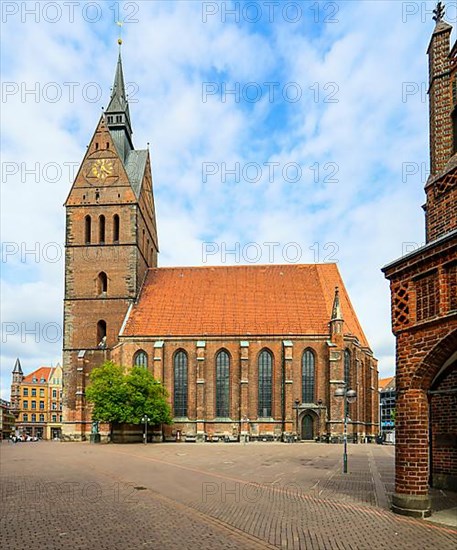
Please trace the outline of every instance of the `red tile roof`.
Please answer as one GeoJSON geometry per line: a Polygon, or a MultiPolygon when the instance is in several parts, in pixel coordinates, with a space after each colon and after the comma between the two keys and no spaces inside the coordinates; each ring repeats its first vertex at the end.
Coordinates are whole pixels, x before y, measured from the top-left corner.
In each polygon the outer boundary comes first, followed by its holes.
{"type": "Polygon", "coordinates": [[[342,312],[345,321],[344,333],[356,336],[362,345],[368,347],[368,343],[353,309],[336,264],[288,265],[253,265],[205,267],[154,268],[149,270],[137,304],[133,306],[121,336],[148,336],[163,337],[196,336],[229,336],[280,335],[329,334],[328,324],[331,316],[335,287],[339,286],[342,312]]]}
{"type": "Polygon", "coordinates": [[[52,368],[50,367],[41,367],[24,377],[23,382],[28,383],[33,383],[33,378],[36,378],[38,382],[34,382],[36,383],[40,383],[41,378],[44,378],[46,382],[47,382],[51,372],[52,368]]]}
{"type": "Polygon", "coordinates": [[[389,389],[395,389],[395,376],[394,376],[386,378],[380,379],[379,379],[378,383],[378,387],[380,390],[389,389]]]}

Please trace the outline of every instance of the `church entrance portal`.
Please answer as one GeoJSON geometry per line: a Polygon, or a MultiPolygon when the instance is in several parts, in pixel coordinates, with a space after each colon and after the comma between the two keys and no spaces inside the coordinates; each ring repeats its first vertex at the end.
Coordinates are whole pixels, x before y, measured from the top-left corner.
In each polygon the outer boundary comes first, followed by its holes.
{"type": "Polygon", "coordinates": [[[305,414],[302,419],[301,428],[301,439],[304,440],[313,440],[314,438],[314,432],[313,419],[311,415],[309,414],[305,414]]]}

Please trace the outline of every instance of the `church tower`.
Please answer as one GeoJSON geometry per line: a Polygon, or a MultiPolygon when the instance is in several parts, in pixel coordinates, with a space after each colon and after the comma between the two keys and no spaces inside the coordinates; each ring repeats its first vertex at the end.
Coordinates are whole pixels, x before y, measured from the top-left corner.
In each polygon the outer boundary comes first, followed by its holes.
{"type": "Polygon", "coordinates": [[[20,402],[20,385],[24,378],[24,376],[19,358],[17,358],[12,372],[11,397],[11,408],[14,414],[19,410],[20,402]]]}
{"type": "Polygon", "coordinates": [[[85,403],[85,389],[91,370],[110,358],[112,348],[117,344],[120,330],[129,306],[136,300],[148,268],[157,266],[158,245],[149,150],[136,150],[133,145],[131,120],[123,73],[122,60],[120,51],[110,101],[98,123],[65,204],[66,212],[66,238],[63,354],[64,408],[63,438],[83,440],[90,431],[91,419],[85,403]]]}

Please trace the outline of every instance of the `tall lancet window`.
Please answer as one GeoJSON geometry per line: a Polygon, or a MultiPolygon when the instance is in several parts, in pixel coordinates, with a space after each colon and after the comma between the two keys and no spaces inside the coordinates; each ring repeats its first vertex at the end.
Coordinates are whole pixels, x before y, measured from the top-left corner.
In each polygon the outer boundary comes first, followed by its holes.
{"type": "Polygon", "coordinates": [[[229,378],[230,370],[230,358],[228,353],[224,349],[217,354],[216,361],[216,416],[220,418],[225,418],[229,417],[229,394],[230,382],[229,378]]]}
{"type": "Polygon", "coordinates": [[[174,397],[173,401],[174,405],[174,417],[187,417],[188,387],[188,381],[187,354],[183,351],[178,351],[174,357],[174,397]]]}
{"type": "Polygon", "coordinates": [[[119,242],[120,228],[120,219],[118,214],[113,215],[113,240],[114,244],[119,242]]]}
{"type": "Polygon", "coordinates": [[[263,350],[260,354],[258,360],[258,416],[262,418],[270,418],[272,414],[272,356],[268,350],[263,350]]]}
{"type": "Polygon", "coordinates": [[[313,403],[315,399],[315,358],[314,353],[310,350],[306,350],[303,355],[302,360],[302,399],[303,403],[313,403]]]}
{"type": "Polygon", "coordinates": [[[99,218],[99,242],[100,244],[104,244],[105,242],[105,217],[104,215],[100,215],[99,218]]]}
{"type": "Polygon", "coordinates": [[[86,215],[85,218],[85,242],[86,244],[90,244],[91,242],[91,217],[90,215],[86,215]]]}

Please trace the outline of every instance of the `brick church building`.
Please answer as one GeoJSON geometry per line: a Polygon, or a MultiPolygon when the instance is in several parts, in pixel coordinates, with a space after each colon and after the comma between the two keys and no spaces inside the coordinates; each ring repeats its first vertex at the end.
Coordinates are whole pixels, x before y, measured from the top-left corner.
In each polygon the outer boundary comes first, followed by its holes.
{"type": "Polygon", "coordinates": [[[457,43],[450,47],[451,26],[443,20],[444,7],[439,3],[434,16],[436,23],[429,46],[430,156],[431,172],[425,187],[426,244],[382,269],[390,282],[392,301],[392,325],[396,340],[396,482],[392,508],[398,513],[422,517],[430,514],[429,486],[457,490],[457,43]]]}
{"type": "Polygon", "coordinates": [[[349,438],[371,438],[378,433],[377,362],[359,323],[335,264],[157,268],[159,252],[149,150],[137,150],[133,147],[131,118],[125,92],[122,61],[119,55],[110,102],[97,125],[66,202],[66,245],[63,364],[64,374],[64,439],[85,440],[91,430],[91,413],[84,397],[90,371],[110,359],[127,368],[137,364],[150,370],[167,388],[175,423],[162,429],[165,439],[171,439],[179,431],[183,439],[198,440],[220,437],[237,439],[246,434],[255,439],[280,439],[286,434],[297,434],[300,439],[342,438],[344,406],[342,397],[334,397],[338,387],[356,390],[357,400],[348,405],[349,438]]]}

